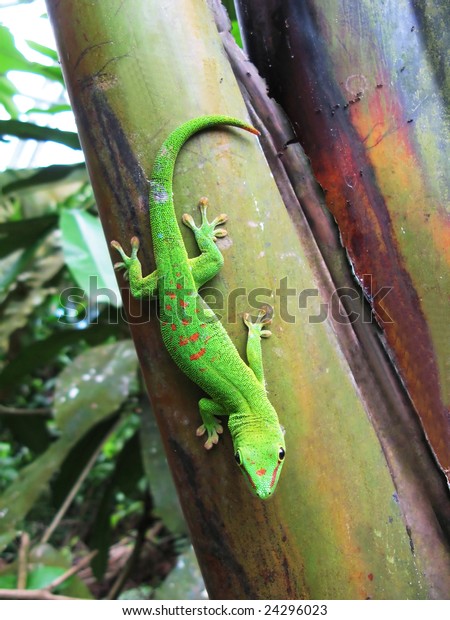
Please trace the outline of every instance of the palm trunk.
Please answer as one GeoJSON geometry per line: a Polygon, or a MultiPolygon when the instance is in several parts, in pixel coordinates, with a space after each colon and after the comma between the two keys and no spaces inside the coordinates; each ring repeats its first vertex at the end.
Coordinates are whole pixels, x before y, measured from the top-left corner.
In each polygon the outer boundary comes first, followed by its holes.
{"type": "MultiPolygon", "coordinates": [[[[222,246],[226,266],[213,282],[216,300],[226,300],[217,311],[242,354],[246,337],[238,315],[250,309],[257,296],[276,307],[272,338],[263,344],[268,391],[286,430],[287,455],[285,467],[274,499],[265,503],[251,496],[235,463],[229,434],[208,454],[195,436],[200,391],[178,371],[163,347],[153,306],[151,322],[135,319],[130,324],[144,376],[207,588],[212,598],[236,599],[361,598],[424,598],[448,594],[449,572],[441,532],[423,485],[408,460],[401,471],[408,482],[400,489],[394,485],[391,461],[398,462],[394,447],[381,447],[373,410],[388,408],[373,387],[363,391],[346,357],[351,347],[372,387],[376,385],[348,317],[333,314],[334,287],[307,221],[299,210],[288,213],[257,141],[225,131],[213,131],[194,137],[181,153],[175,176],[175,209],[179,218],[184,211],[195,212],[199,196],[208,195],[212,208],[229,213],[229,241],[222,246]],[[409,503],[412,493],[417,495],[419,517],[410,521],[409,503]],[[428,544],[433,544],[433,564],[420,535],[422,525],[427,527],[428,544]]],[[[110,0],[95,3],[85,0],[46,0],[57,38],[63,68],[107,239],[126,241],[136,233],[142,241],[141,257],[148,273],[154,268],[148,224],[148,176],[156,151],[172,129],[190,118],[215,112],[245,119],[247,112],[208,5],[190,0],[162,4],[154,0],[136,0],[118,4],[110,0]]],[[[263,133],[266,151],[282,137],[282,117],[253,118],[263,133]],[[264,120],[277,123],[277,131],[266,132],[264,120]]],[[[123,297],[130,316],[144,316],[150,310],[129,299],[126,288],[123,297]]],[[[281,170],[277,181],[291,207],[295,198],[281,170]]],[[[429,462],[421,441],[414,441],[408,454],[429,462]]],[[[310,170],[303,169],[305,187],[316,188],[310,170]]],[[[319,195],[313,188],[309,200],[321,209],[319,195]]],[[[273,105],[260,89],[254,100],[273,105]]],[[[252,67],[240,61],[241,71],[251,73],[252,67]]],[[[412,412],[403,404],[402,412],[409,421],[412,412]]],[[[192,256],[193,242],[186,236],[187,249],[192,256]]],[[[216,18],[224,20],[216,5],[216,18]]]]}

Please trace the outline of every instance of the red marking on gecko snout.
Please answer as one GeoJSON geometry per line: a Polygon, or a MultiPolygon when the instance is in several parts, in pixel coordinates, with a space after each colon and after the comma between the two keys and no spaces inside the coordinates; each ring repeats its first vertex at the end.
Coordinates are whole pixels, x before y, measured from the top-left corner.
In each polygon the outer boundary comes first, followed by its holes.
{"type": "Polygon", "coordinates": [[[190,356],[190,360],[193,361],[198,359],[203,356],[206,352],[206,350],[205,348],[201,348],[199,352],[195,353],[190,356]]]}
{"type": "Polygon", "coordinates": [[[264,476],[265,475],[267,470],[263,468],[260,469],[255,472],[256,474],[256,475],[260,476],[264,476]]]}
{"type": "Polygon", "coordinates": [[[278,469],[280,465],[280,463],[275,467],[271,480],[270,487],[271,489],[276,480],[277,474],[278,469]]]}
{"type": "Polygon", "coordinates": [[[175,274],[177,278],[181,276],[181,273],[180,272],[176,272],[176,274],[175,274]]]}

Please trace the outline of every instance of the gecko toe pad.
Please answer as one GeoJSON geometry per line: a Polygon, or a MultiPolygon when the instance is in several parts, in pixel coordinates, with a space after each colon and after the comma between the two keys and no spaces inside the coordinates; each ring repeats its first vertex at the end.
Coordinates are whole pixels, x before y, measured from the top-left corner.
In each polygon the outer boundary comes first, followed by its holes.
{"type": "Polygon", "coordinates": [[[210,424],[203,424],[199,426],[195,434],[200,437],[207,433],[207,439],[204,445],[205,449],[210,450],[214,445],[218,443],[219,439],[219,435],[223,433],[223,427],[220,422],[217,418],[213,418],[214,421],[210,424]]]}

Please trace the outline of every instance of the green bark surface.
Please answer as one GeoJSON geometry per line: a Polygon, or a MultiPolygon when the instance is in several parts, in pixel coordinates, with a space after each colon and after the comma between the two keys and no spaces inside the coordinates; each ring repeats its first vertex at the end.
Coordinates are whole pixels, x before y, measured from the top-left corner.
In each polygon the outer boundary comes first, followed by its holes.
{"type": "MultiPolygon", "coordinates": [[[[444,0],[419,1],[405,0],[375,3],[370,0],[307,0],[301,3],[269,0],[262,5],[258,0],[239,0],[247,49],[277,101],[285,108],[324,192],[326,204],[335,219],[355,275],[380,323],[388,352],[408,392],[438,464],[450,482],[450,322],[447,315],[450,290],[450,179],[448,164],[450,152],[448,36],[443,25],[450,20],[450,4],[444,0]]],[[[310,215],[317,221],[317,212],[310,215]]]]}

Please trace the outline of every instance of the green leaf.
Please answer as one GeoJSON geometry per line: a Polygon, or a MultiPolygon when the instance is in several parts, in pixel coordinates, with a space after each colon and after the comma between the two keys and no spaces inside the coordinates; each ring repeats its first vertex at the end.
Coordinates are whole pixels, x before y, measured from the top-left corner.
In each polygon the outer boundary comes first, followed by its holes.
{"type": "Polygon", "coordinates": [[[37,125],[32,123],[15,120],[0,120],[0,136],[14,136],[23,139],[32,139],[38,141],[50,141],[62,144],[72,149],[81,150],[79,139],[76,133],[37,125]]]}
{"type": "Polygon", "coordinates": [[[106,571],[112,535],[112,526],[111,517],[115,495],[118,489],[126,492],[131,487],[135,489],[143,473],[138,434],[136,432],[122,449],[117,459],[114,470],[108,481],[104,486],[102,496],[88,542],[91,549],[98,549],[99,552],[92,562],[92,569],[97,579],[101,579],[106,571]]]}
{"type": "Polygon", "coordinates": [[[17,478],[0,497],[0,549],[9,543],[16,535],[16,529],[38,498],[73,447],[91,428],[117,411],[122,403],[128,396],[135,379],[137,360],[134,347],[130,340],[110,345],[103,345],[89,350],[78,357],[59,376],[55,391],[55,418],[62,435],[41,455],[30,464],[21,470],[17,478]]]}
{"type": "Polygon", "coordinates": [[[47,215],[37,218],[24,219],[19,221],[8,222],[0,224],[0,259],[21,248],[28,248],[39,239],[47,235],[56,226],[58,219],[56,215],[47,215]]]}
{"type": "Polygon", "coordinates": [[[5,74],[10,70],[22,70],[29,65],[29,61],[17,50],[13,36],[10,31],[6,26],[0,25],[0,73],[5,74]]]}
{"type": "Polygon", "coordinates": [[[143,583],[136,587],[127,590],[122,592],[119,597],[119,600],[149,600],[152,596],[153,588],[147,584],[143,583]]]}
{"type": "MultiPolygon", "coordinates": [[[[28,557],[26,590],[35,590],[47,587],[53,580],[67,572],[71,567],[71,558],[66,549],[60,551],[47,544],[40,544],[31,549],[28,557]]],[[[86,599],[92,599],[92,595],[84,582],[76,574],[65,581],[53,591],[56,593],[63,593],[67,596],[86,599]]],[[[17,582],[18,562],[15,561],[0,568],[0,588],[13,589],[17,588],[17,582]]]]}
{"type": "Polygon", "coordinates": [[[19,111],[16,105],[15,105],[13,97],[19,92],[14,85],[5,75],[0,75],[0,103],[5,109],[8,114],[14,119],[18,117],[19,111]]]}
{"type": "Polygon", "coordinates": [[[114,419],[106,419],[89,430],[70,452],[59,469],[57,474],[51,483],[53,501],[54,505],[60,505],[71,490],[93,454],[97,450],[99,445],[105,441],[105,437],[110,437],[110,432],[114,423],[114,419]]]}
{"type": "Polygon", "coordinates": [[[0,574],[0,588],[3,589],[15,589],[17,585],[17,577],[16,570],[14,573],[10,574],[0,574]]]}
{"type": "Polygon", "coordinates": [[[110,547],[112,539],[111,518],[111,514],[113,510],[114,498],[114,487],[110,480],[101,490],[102,495],[98,509],[95,515],[91,532],[88,542],[90,548],[99,550],[92,562],[92,571],[97,580],[101,580],[103,577],[107,568],[110,547]]]}
{"type": "Polygon", "coordinates": [[[159,600],[205,600],[208,598],[204,583],[196,557],[191,545],[187,550],[178,557],[176,566],[168,576],[160,587],[155,590],[154,599],[159,600]]]}
{"type": "Polygon", "coordinates": [[[140,480],[142,479],[144,474],[143,467],[139,433],[136,431],[126,443],[120,452],[117,461],[117,473],[115,479],[118,489],[126,495],[131,496],[136,489],[140,480]]]}
{"type": "Polygon", "coordinates": [[[142,457],[145,473],[149,483],[154,505],[154,514],[160,517],[164,524],[172,533],[187,535],[187,528],[173,480],[170,472],[161,438],[153,412],[145,406],[141,418],[141,441],[142,457]]]}
{"type": "Polygon", "coordinates": [[[64,83],[61,70],[58,66],[48,66],[38,63],[28,61],[17,49],[15,45],[14,38],[7,27],[0,25],[0,74],[5,74],[9,71],[16,70],[41,75],[45,78],[64,83]]]}
{"type": "MultiPolygon", "coordinates": [[[[7,351],[11,335],[17,330],[25,326],[28,322],[30,317],[35,311],[39,307],[44,304],[48,297],[56,293],[55,287],[44,287],[42,282],[38,280],[35,286],[31,286],[22,295],[10,295],[11,299],[8,297],[7,301],[1,309],[0,334],[0,353],[3,354],[7,351]]],[[[39,274],[39,263],[35,266],[35,271],[31,271],[25,275],[30,278],[34,276],[38,278],[41,274],[45,279],[50,279],[62,267],[62,263],[47,261],[45,268],[46,270],[39,274]]]]}
{"type": "Polygon", "coordinates": [[[19,191],[42,185],[47,185],[59,182],[73,175],[73,181],[86,179],[86,168],[84,163],[78,163],[69,165],[61,164],[52,165],[42,168],[38,168],[34,170],[22,171],[17,171],[22,174],[25,174],[24,178],[20,178],[5,184],[2,189],[2,194],[7,195],[19,191]]]}
{"type": "Polygon", "coordinates": [[[9,339],[12,333],[27,324],[31,314],[46,300],[49,295],[53,295],[57,292],[55,288],[47,284],[63,267],[63,256],[59,246],[59,240],[55,234],[49,234],[36,241],[35,248],[26,250],[27,260],[20,275],[20,291],[9,291],[6,299],[0,308],[0,349],[7,350],[9,339]]]}
{"type": "Polygon", "coordinates": [[[40,44],[34,41],[28,40],[26,42],[29,47],[35,51],[49,58],[56,63],[58,62],[58,55],[56,50],[40,44]]]}
{"type": "Polygon", "coordinates": [[[66,569],[56,566],[48,566],[42,565],[30,571],[27,576],[27,590],[34,590],[41,589],[49,585],[52,581],[66,572],[66,569]]]}
{"type": "Polygon", "coordinates": [[[54,396],[55,418],[60,429],[66,433],[79,432],[80,427],[88,428],[113,413],[128,396],[134,381],[137,364],[137,359],[134,347],[130,340],[112,344],[98,346],[87,351],[78,357],[58,377],[54,396]]]}
{"type": "Polygon", "coordinates": [[[70,112],[72,109],[69,104],[55,104],[45,108],[37,107],[33,107],[27,110],[26,113],[27,115],[32,113],[34,114],[38,113],[47,114],[55,114],[63,112],[70,112]]]}
{"type": "Polygon", "coordinates": [[[86,292],[90,299],[95,301],[104,290],[110,303],[118,308],[121,304],[121,298],[101,224],[99,219],[86,212],[75,210],[63,210],[60,219],[60,226],[62,234],[62,245],[67,265],[72,275],[81,288],[86,292]]]}
{"type": "Polygon", "coordinates": [[[231,33],[235,40],[237,44],[240,48],[243,48],[243,44],[238,22],[237,20],[232,20],[231,23],[231,33]]]}
{"type": "Polygon", "coordinates": [[[24,415],[18,414],[1,417],[2,425],[3,428],[8,428],[16,441],[30,450],[36,455],[43,453],[47,449],[52,438],[48,430],[46,417],[38,415],[31,415],[24,412],[24,415]]]}
{"type": "Polygon", "coordinates": [[[22,251],[14,252],[9,255],[2,260],[0,260],[0,303],[2,303],[6,297],[9,289],[14,282],[16,282],[20,275],[28,266],[38,248],[39,244],[37,242],[22,251]]]}
{"type": "MultiPolygon", "coordinates": [[[[26,590],[41,589],[47,587],[53,580],[62,575],[70,569],[72,565],[72,558],[67,549],[61,551],[48,544],[39,544],[31,550],[29,556],[26,590]]],[[[53,591],[56,593],[63,593],[67,596],[87,599],[91,599],[92,595],[84,582],[76,574],[65,581],[53,591]]]]}
{"type": "Polygon", "coordinates": [[[0,77],[0,94],[3,95],[7,95],[8,97],[12,97],[15,95],[19,94],[19,92],[15,85],[5,76],[3,75],[1,76],[0,77]]]}
{"type": "Polygon", "coordinates": [[[24,377],[54,359],[62,349],[84,340],[91,345],[97,345],[104,340],[117,332],[117,326],[111,325],[96,325],[83,330],[82,334],[79,330],[66,330],[53,334],[45,339],[36,341],[28,346],[13,360],[4,368],[0,374],[0,387],[3,391],[12,389],[24,377]]]}

